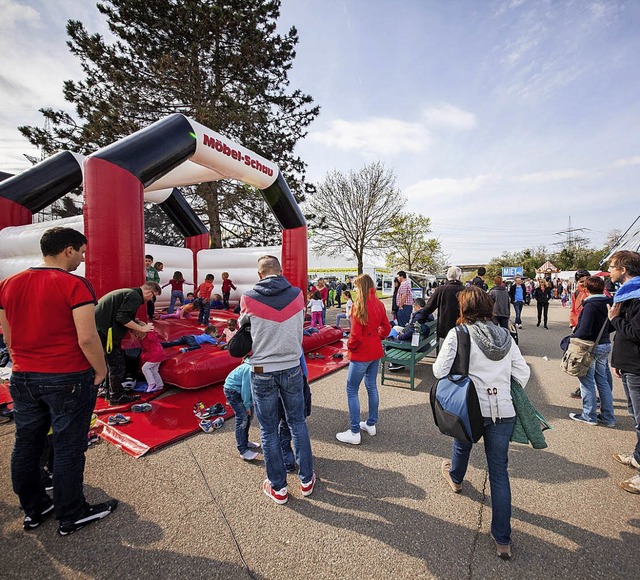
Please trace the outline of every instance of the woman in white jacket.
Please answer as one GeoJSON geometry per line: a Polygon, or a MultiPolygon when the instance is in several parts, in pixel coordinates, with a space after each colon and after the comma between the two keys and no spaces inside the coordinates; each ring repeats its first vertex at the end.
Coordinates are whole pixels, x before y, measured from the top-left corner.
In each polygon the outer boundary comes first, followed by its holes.
{"type": "MultiPolygon", "coordinates": [[[[488,466],[492,505],[491,534],[496,544],[498,556],[504,559],[511,558],[511,492],[507,468],[509,441],[513,431],[516,413],[511,399],[510,384],[512,375],[524,388],[531,373],[518,347],[511,338],[508,331],[492,323],[493,302],[486,292],[472,285],[458,294],[460,316],[457,322],[467,326],[471,340],[469,368],[469,376],[475,385],[484,421],[483,437],[488,466]]],[[[454,492],[459,493],[468,465],[472,444],[454,439],[451,461],[446,459],[442,464],[442,475],[454,492]]],[[[449,373],[455,358],[457,349],[457,338],[455,328],[448,333],[433,367],[434,375],[438,378],[446,377],[449,373]]]]}

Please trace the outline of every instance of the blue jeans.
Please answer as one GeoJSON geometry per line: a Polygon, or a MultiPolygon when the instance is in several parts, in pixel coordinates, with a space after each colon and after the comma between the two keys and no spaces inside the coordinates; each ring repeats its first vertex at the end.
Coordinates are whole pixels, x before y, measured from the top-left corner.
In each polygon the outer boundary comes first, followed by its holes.
{"type": "Polygon", "coordinates": [[[600,398],[601,414],[603,422],[609,424],[615,424],[612,390],[609,381],[607,370],[609,366],[608,357],[611,350],[611,343],[597,345],[594,351],[594,361],[585,376],[579,378],[583,404],[582,415],[583,418],[593,422],[597,422],[597,402],[596,387],[600,398]]]}
{"type": "MultiPolygon", "coordinates": [[[[511,493],[508,472],[508,457],[509,441],[513,431],[516,417],[512,418],[498,419],[494,424],[490,418],[485,418],[483,436],[489,474],[492,508],[491,535],[500,544],[509,544],[511,537],[511,493]]],[[[450,474],[453,481],[458,484],[462,483],[467,470],[472,443],[464,442],[454,439],[450,474]]]]}
{"type": "Polygon", "coordinates": [[[350,327],[350,319],[351,318],[347,317],[346,313],[338,313],[336,319],[336,326],[340,327],[341,325],[340,321],[343,319],[347,321],[348,327],[349,329],[350,327]]]}
{"type": "Polygon", "coordinates": [[[248,415],[243,402],[241,394],[236,391],[224,389],[224,392],[227,402],[233,408],[235,415],[235,435],[238,451],[241,454],[248,450],[248,438],[252,415],[248,415]]]}
{"type": "Polygon", "coordinates": [[[377,424],[378,418],[379,397],[376,382],[379,363],[379,359],[367,362],[362,362],[350,361],[346,387],[348,402],[350,421],[350,428],[353,433],[360,433],[360,404],[358,394],[360,384],[364,377],[364,381],[368,396],[368,414],[367,425],[372,426],[377,424]]]}
{"type": "Polygon", "coordinates": [[[521,318],[521,314],[524,304],[524,302],[515,302],[513,303],[515,315],[515,324],[520,324],[522,323],[521,318]]]}
{"type": "Polygon", "coordinates": [[[274,490],[279,490],[286,486],[286,471],[278,431],[280,421],[279,401],[282,401],[287,423],[291,432],[294,448],[296,461],[299,467],[299,477],[302,483],[310,483],[313,473],[313,460],[309,435],[305,418],[302,369],[299,365],[289,369],[265,373],[251,373],[252,392],[256,413],[261,429],[261,440],[267,476],[274,490]]]}
{"type": "Polygon", "coordinates": [[[409,324],[411,318],[413,307],[409,305],[408,306],[404,306],[398,310],[397,315],[397,319],[398,325],[403,327],[409,324]]]}
{"type": "Polygon", "coordinates": [[[178,298],[182,307],[185,301],[183,292],[179,290],[172,290],[170,300],[170,304],[168,310],[168,314],[172,314],[175,310],[175,303],[178,298]]]}
{"type": "Polygon", "coordinates": [[[621,372],[622,382],[625,394],[627,398],[628,409],[630,414],[634,419],[635,425],[636,443],[633,455],[636,460],[640,463],[640,375],[625,372],[621,372]]]}
{"type": "Polygon", "coordinates": [[[181,337],[172,341],[167,341],[161,342],[162,348],[168,348],[174,346],[186,345],[188,351],[200,349],[201,347],[195,339],[194,335],[185,335],[181,337]]]}
{"type": "Polygon", "coordinates": [[[206,300],[199,298],[199,302],[200,308],[198,318],[198,324],[202,324],[209,325],[209,319],[211,307],[211,303],[210,299],[206,299],[206,300]]]}
{"type": "Polygon", "coordinates": [[[51,504],[40,477],[40,461],[48,431],[53,427],[53,446],[54,452],[53,475],[54,479],[53,500],[56,518],[63,523],[73,522],[83,514],[87,504],[83,492],[83,479],[89,427],[96,400],[97,388],[94,384],[95,372],[91,369],[83,372],[67,374],[22,372],[14,372],[11,377],[10,392],[14,402],[14,415],[16,427],[16,437],[11,459],[13,490],[18,496],[26,514],[31,516],[39,514],[51,504]]]}
{"type": "Polygon", "coordinates": [[[327,307],[325,306],[323,306],[322,313],[322,325],[325,326],[326,324],[326,313],[327,307]]]}

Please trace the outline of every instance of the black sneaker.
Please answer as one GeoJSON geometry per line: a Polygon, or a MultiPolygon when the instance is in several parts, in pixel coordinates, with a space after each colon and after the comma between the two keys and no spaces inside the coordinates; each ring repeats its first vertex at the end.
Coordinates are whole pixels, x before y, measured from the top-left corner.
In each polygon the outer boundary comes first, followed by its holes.
{"type": "Polygon", "coordinates": [[[124,392],[117,394],[113,394],[109,396],[108,401],[111,406],[127,404],[136,401],[140,399],[140,395],[135,394],[131,394],[124,392]]]}
{"type": "Polygon", "coordinates": [[[33,530],[42,524],[49,517],[53,514],[54,507],[53,503],[39,513],[31,516],[27,515],[23,521],[23,527],[25,531],[33,530]]]}
{"type": "Polygon", "coordinates": [[[103,503],[92,505],[88,505],[84,515],[76,521],[68,523],[61,523],[58,530],[59,535],[66,536],[71,534],[94,522],[102,519],[106,517],[115,510],[118,504],[118,500],[109,500],[103,503]]]}
{"type": "Polygon", "coordinates": [[[100,398],[104,398],[104,399],[108,398],[109,393],[107,387],[100,387],[97,392],[97,397],[100,398]]]}
{"type": "Polygon", "coordinates": [[[388,367],[388,370],[393,372],[397,372],[405,369],[406,367],[402,365],[399,365],[390,363],[388,367]]]}
{"type": "Polygon", "coordinates": [[[579,389],[579,386],[576,390],[570,393],[570,397],[576,399],[582,399],[580,387],[579,389]]]}
{"type": "Polygon", "coordinates": [[[51,473],[47,473],[46,478],[45,476],[44,481],[45,491],[49,492],[53,490],[53,476],[51,473]]]}

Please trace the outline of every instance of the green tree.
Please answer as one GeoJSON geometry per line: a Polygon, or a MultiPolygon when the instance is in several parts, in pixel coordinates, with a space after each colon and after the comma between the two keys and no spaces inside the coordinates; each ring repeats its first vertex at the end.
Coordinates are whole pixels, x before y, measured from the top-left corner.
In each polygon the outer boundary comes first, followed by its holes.
{"type": "MultiPolygon", "coordinates": [[[[44,127],[23,126],[19,128],[29,141],[49,154],[60,149],[69,149],[88,154],[171,113],[180,112],[242,144],[277,163],[300,201],[311,187],[305,182],[305,164],[293,150],[319,112],[311,96],[290,88],[288,76],[293,64],[298,37],[295,27],[284,34],[276,33],[280,0],[156,0],[151,4],[137,0],[107,0],[96,5],[107,20],[112,39],[89,33],[81,22],[72,20],[67,23],[68,45],[72,53],[79,58],[85,77],[80,82],[64,81],[63,97],[76,108],[74,114],[64,110],[40,109],[46,120],[44,127]]],[[[255,223],[264,216],[261,207],[255,212],[256,193],[236,184],[220,181],[197,186],[194,191],[202,201],[205,219],[211,231],[213,247],[221,247],[222,243],[236,244],[247,240],[239,223],[255,223]]],[[[280,229],[271,215],[264,224],[275,235],[280,229]]]]}
{"type": "Polygon", "coordinates": [[[492,258],[487,267],[487,277],[492,278],[497,275],[501,275],[502,267],[514,267],[523,266],[523,276],[533,279],[536,275],[536,269],[542,265],[548,258],[548,252],[544,246],[540,246],[536,248],[529,248],[515,252],[504,252],[498,257],[492,258]]]}
{"type": "Polygon", "coordinates": [[[336,171],[329,173],[319,185],[315,194],[311,196],[307,208],[311,215],[311,247],[319,253],[343,254],[346,248],[357,260],[358,275],[363,272],[364,252],[379,253],[385,249],[384,234],[392,229],[391,223],[403,209],[405,200],[395,186],[395,174],[377,161],[357,171],[346,174],[336,171]]]}
{"type": "Polygon", "coordinates": [[[440,273],[443,269],[445,260],[439,239],[427,237],[431,230],[431,223],[430,218],[416,213],[400,213],[390,220],[390,229],[381,235],[381,242],[387,247],[386,262],[388,267],[433,274],[440,273]]]}

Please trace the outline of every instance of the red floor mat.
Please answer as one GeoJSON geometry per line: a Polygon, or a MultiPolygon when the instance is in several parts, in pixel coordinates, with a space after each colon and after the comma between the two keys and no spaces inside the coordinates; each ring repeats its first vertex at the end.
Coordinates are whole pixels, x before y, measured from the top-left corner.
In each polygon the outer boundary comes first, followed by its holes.
{"type": "Polygon", "coordinates": [[[4,383],[0,383],[0,404],[5,403],[12,403],[12,398],[9,391],[9,383],[7,382],[2,382],[4,383]]]}
{"type": "MultiPolygon", "coordinates": [[[[142,413],[129,412],[125,415],[131,417],[131,422],[121,426],[109,426],[105,418],[99,419],[100,436],[134,457],[139,457],[150,451],[182,439],[201,430],[193,413],[194,404],[201,401],[208,406],[218,403],[227,404],[223,392],[223,385],[216,385],[195,391],[181,390],[153,402],[151,411],[142,413]]],[[[231,407],[225,406],[228,412],[225,416],[225,421],[234,416],[231,407]]],[[[222,428],[235,428],[233,423],[222,428]]]]}
{"type": "MultiPolygon", "coordinates": [[[[193,405],[200,400],[208,406],[218,403],[227,404],[223,392],[223,385],[220,384],[196,390],[180,390],[152,403],[153,409],[146,413],[127,413],[131,418],[131,422],[122,426],[112,427],[108,426],[105,419],[98,420],[101,426],[100,436],[134,457],[139,457],[149,452],[185,438],[200,431],[198,423],[193,414],[193,405]]],[[[313,353],[315,357],[311,359],[306,355],[310,383],[348,365],[346,358],[346,341],[323,347],[313,353]],[[338,352],[345,358],[339,359],[331,357],[338,352]],[[324,355],[323,359],[316,358],[317,353],[324,355]]],[[[228,413],[224,420],[233,418],[233,411],[227,406],[228,413]]],[[[236,425],[232,422],[224,429],[234,429],[236,425]]]]}
{"type": "Polygon", "coordinates": [[[97,398],[94,410],[96,414],[101,415],[108,413],[111,414],[127,412],[133,404],[148,402],[154,399],[166,391],[164,389],[150,393],[132,391],[136,394],[140,395],[140,399],[132,403],[110,406],[107,400],[102,398],[97,398]]]}

